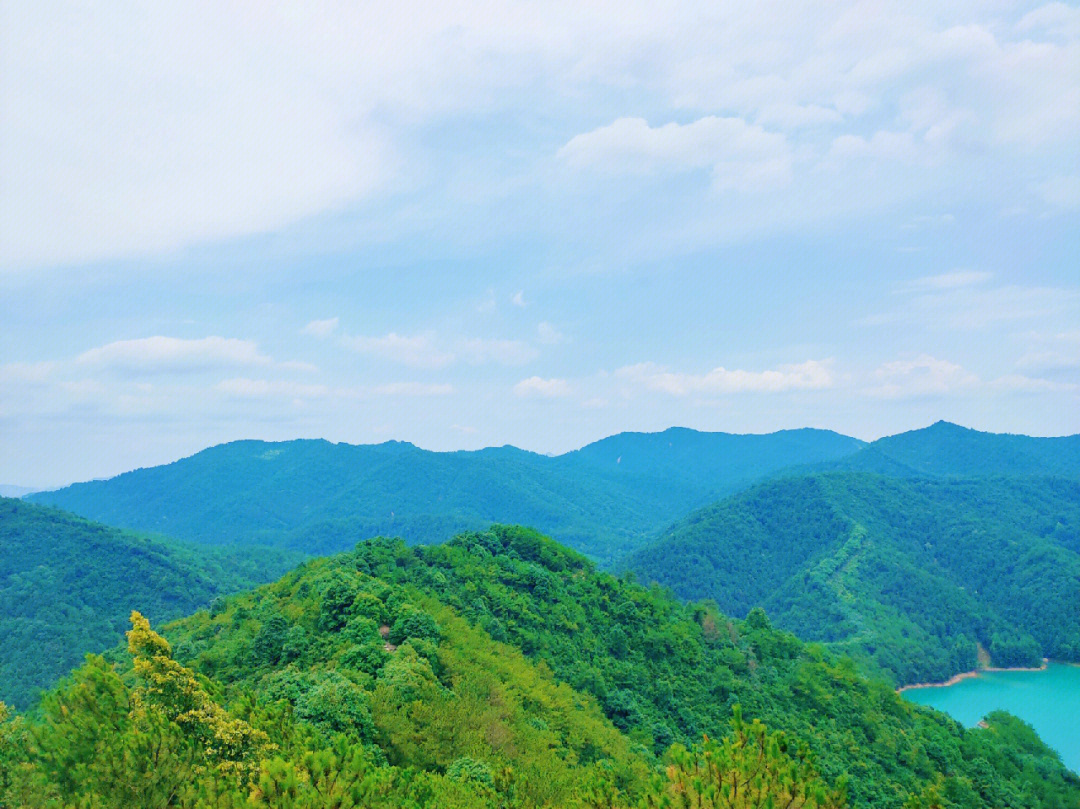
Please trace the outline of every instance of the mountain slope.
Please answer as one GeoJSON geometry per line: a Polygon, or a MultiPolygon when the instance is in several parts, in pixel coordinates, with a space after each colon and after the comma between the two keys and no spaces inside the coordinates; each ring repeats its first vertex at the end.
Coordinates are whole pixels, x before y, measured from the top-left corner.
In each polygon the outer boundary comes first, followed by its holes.
{"type": "Polygon", "coordinates": [[[996,665],[1037,665],[1043,656],[1080,661],[1080,483],[1052,478],[957,480],[894,479],[867,474],[841,473],[782,479],[762,484],[694,514],[627,560],[628,567],[644,580],[664,583],[685,599],[711,598],[734,615],[745,615],[754,606],[764,606],[776,622],[807,640],[827,642],[900,683],[941,679],[976,666],[978,643],[988,650],[996,665]]]}
{"type": "Polygon", "coordinates": [[[360,446],[314,441],[271,443],[244,441],[214,447],[175,463],[30,496],[34,502],[50,503],[102,522],[203,543],[263,542],[324,554],[350,547],[359,540],[382,532],[415,541],[499,522],[526,522],[607,563],[690,510],[788,465],[834,460],[863,446],[860,441],[824,431],[797,430],[752,437],[673,430],[656,434],[623,434],[555,458],[506,447],[470,452],[435,453],[400,442],[360,446]]]}
{"type": "MultiPolygon", "coordinates": [[[[663,592],[595,571],[585,558],[527,529],[497,527],[437,545],[410,548],[398,540],[375,539],[335,558],[312,561],[274,583],[166,627],[171,648],[135,615],[129,646],[136,672],[118,678],[102,661],[92,662],[44,704],[42,719],[0,726],[16,744],[0,745],[0,797],[7,778],[9,795],[31,795],[27,807],[94,797],[93,806],[122,806],[126,791],[174,788],[173,806],[201,807],[608,807],[668,805],[745,765],[779,774],[768,790],[774,800],[813,795],[801,806],[823,809],[845,805],[832,789],[845,784],[853,807],[1074,807],[1080,805],[1080,781],[1018,720],[995,713],[985,729],[965,730],[942,715],[902,701],[889,687],[860,679],[850,665],[771,627],[760,610],[744,621],[730,621],[708,604],[684,605],[663,592]],[[703,732],[713,738],[687,755],[677,746],[658,759],[672,741],[700,741],[703,732]],[[784,737],[767,735],[753,719],[785,732],[784,737]]],[[[124,671],[132,665],[130,656],[117,656],[124,671]]]]}
{"type": "Polygon", "coordinates": [[[1046,438],[982,432],[941,421],[929,427],[881,438],[848,457],[821,465],[823,469],[873,472],[895,476],[928,477],[1053,476],[1080,479],[1080,435],[1046,438]]]}
{"type": "Polygon", "coordinates": [[[158,620],[177,617],[209,604],[214,597],[272,578],[290,565],[291,555],[261,551],[257,554],[238,550],[235,554],[199,553],[165,540],[153,540],[90,522],[60,510],[0,497],[0,699],[21,707],[29,705],[38,689],[50,686],[80,662],[84,655],[113,645],[132,608],[139,607],[158,620]]]}

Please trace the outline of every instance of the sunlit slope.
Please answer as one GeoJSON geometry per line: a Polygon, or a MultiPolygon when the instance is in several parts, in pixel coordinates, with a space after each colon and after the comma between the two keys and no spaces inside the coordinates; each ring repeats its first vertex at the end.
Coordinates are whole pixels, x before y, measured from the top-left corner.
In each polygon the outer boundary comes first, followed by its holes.
{"type": "MultiPolygon", "coordinates": [[[[996,732],[962,731],[948,719],[913,708],[884,685],[865,682],[849,666],[779,630],[760,612],[734,622],[709,605],[683,605],[666,593],[598,572],[587,559],[525,528],[496,528],[457,537],[446,544],[410,547],[393,540],[373,540],[335,558],[313,562],[252,595],[234,597],[215,615],[198,614],[167,629],[179,655],[238,694],[247,690],[296,700],[299,711],[312,678],[339,670],[368,692],[376,733],[392,762],[443,766],[460,752],[448,743],[453,725],[469,728],[491,708],[489,701],[442,697],[436,689],[420,705],[395,701],[380,690],[406,656],[454,691],[464,681],[446,669],[473,659],[489,679],[520,665],[518,653],[596,703],[612,725],[641,747],[645,759],[662,754],[673,741],[694,742],[702,734],[723,735],[737,703],[748,717],[789,733],[815,751],[819,770],[830,784],[848,778],[855,806],[899,806],[908,793],[921,791],[940,776],[950,779],[957,806],[1000,805],[987,795],[1027,794],[1035,806],[1034,786],[1016,765],[1040,746],[1005,753],[1021,729],[1003,718],[996,732]],[[992,773],[981,772],[979,758],[995,762],[992,773]]],[[[1063,777],[1051,753],[1041,764],[1051,781],[1063,777]]],[[[550,714],[542,716],[549,731],[561,726],[550,714]]],[[[480,745],[468,755],[500,756],[480,745]]],[[[525,698],[524,703],[539,709],[545,701],[525,698]]]]}

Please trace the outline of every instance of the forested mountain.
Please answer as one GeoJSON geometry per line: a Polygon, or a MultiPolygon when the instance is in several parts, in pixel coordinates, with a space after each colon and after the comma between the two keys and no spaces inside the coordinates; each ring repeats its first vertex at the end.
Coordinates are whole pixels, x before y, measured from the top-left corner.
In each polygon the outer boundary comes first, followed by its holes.
{"type": "Polygon", "coordinates": [[[1038,665],[1043,656],[1074,661],[1080,658],[1080,482],[1058,478],[904,479],[861,473],[833,473],[769,481],[691,515],[654,543],[633,554],[627,564],[642,580],[663,583],[686,599],[712,598],[729,613],[741,616],[762,605],[777,624],[807,640],[826,642],[900,684],[939,679],[976,667],[979,643],[997,666],[1038,665]]]}
{"type": "Polygon", "coordinates": [[[132,609],[137,607],[158,620],[172,619],[208,605],[215,596],[252,586],[281,574],[297,561],[294,554],[263,549],[255,553],[238,548],[227,554],[193,549],[167,540],[150,539],[94,523],[60,510],[0,497],[0,698],[21,708],[30,704],[39,689],[50,686],[82,661],[85,654],[113,646],[132,609]]]}
{"type": "Polygon", "coordinates": [[[989,716],[986,729],[967,730],[938,713],[902,701],[887,685],[860,679],[851,665],[772,627],[761,610],[733,622],[709,604],[685,605],[663,591],[597,572],[587,559],[527,529],[498,527],[438,545],[410,547],[398,540],[375,539],[337,557],[310,561],[274,584],[237,596],[164,629],[171,646],[137,614],[116,671],[101,658],[93,660],[45,700],[39,714],[0,723],[0,807],[57,805],[215,807],[433,807],[766,807],[1048,807],[1080,807],[1080,783],[1022,722],[1001,713],[989,716]]]}
{"type": "Polygon", "coordinates": [[[627,477],[700,486],[702,480],[719,482],[723,486],[742,486],[797,463],[793,458],[828,456],[832,458],[844,457],[868,445],[858,440],[827,431],[809,429],[791,430],[768,434],[710,433],[675,427],[658,433],[620,433],[593,443],[556,459],[561,465],[595,469],[627,477]]]}
{"type": "Polygon", "coordinates": [[[863,446],[859,441],[826,431],[804,430],[741,436],[674,429],[655,434],[620,434],[562,456],[550,457],[506,447],[470,452],[433,453],[402,442],[358,446],[311,440],[271,443],[244,441],[214,447],[174,463],[31,496],[32,501],[52,504],[104,523],[215,545],[234,542],[273,543],[314,554],[338,551],[374,534],[396,535],[415,541],[499,522],[526,522],[607,563],[692,510],[787,466],[835,460],[863,446]]]}
{"type": "Polygon", "coordinates": [[[1052,476],[1080,479],[1080,435],[1048,438],[981,432],[939,420],[929,427],[882,438],[868,445],[850,456],[818,465],[819,470],[867,471],[894,476],[919,477],[1052,476]]]}

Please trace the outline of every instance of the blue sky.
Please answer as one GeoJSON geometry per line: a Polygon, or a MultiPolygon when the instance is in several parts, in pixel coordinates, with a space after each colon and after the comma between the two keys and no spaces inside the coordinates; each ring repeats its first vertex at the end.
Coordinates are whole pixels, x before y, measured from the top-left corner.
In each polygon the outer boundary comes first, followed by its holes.
{"type": "Polygon", "coordinates": [[[0,483],[49,486],[164,462],[229,439],[317,437],[360,443],[397,438],[438,450],[509,444],[556,453],[615,432],[682,426],[742,433],[815,425],[870,439],[944,418],[982,429],[1050,435],[1080,432],[1080,8],[1064,3],[492,3],[399,3],[380,9],[356,3],[4,4],[0,146],[0,483]]]}

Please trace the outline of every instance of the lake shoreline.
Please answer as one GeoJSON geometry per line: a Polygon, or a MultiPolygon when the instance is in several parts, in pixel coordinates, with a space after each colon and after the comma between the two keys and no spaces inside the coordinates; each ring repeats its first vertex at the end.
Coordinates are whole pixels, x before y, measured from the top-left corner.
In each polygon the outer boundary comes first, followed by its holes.
{"type": "Polygon", "coordinates": [[[1047,745],[1061,756],[1063,762],[1073,772],[1080,774],[1080,738],[1075,731],[1075,717],[1080,716],[1080,667],[1076,662],[1049,659],[1043,667],[1018,667],[990,673],[983,677],[973,676],[973,672],[963,672],[961,676],[950,678],[956,687],[941,687],[942,683],[931,683],[925,688],[909,688],[898,696],[905,701],[942,712],[967,728],[993,726],[986,717],[996,711],[1004,711],[1030,725],[1047,745]]]}
{"type": "Polygon", "coordinates": [[[1050,663],[1049,659],[1043,658],[1042,664],[1037,667],[986,667],[956,674],[945,681],[937,682],[928,682],[909,684],[898,687],[896,693],[902,693],[909,690],[929,688],[938,688],[949,687],[965,680],[977,677],[980,673],[1005,672],[1030,672],[1045,671],[1050,663]]]}

